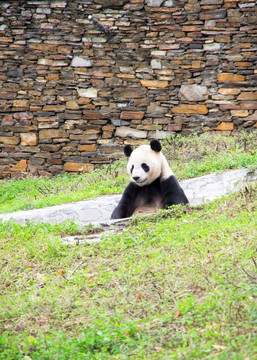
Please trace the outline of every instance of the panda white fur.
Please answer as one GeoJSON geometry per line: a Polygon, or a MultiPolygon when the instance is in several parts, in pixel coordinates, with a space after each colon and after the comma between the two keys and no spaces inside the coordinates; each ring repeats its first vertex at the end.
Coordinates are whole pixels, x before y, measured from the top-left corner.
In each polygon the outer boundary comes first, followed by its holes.
{"type": "Polygon", "coordinates": [[[187,204],[188,200],[183,190],[180,186],[168,164],[167,160],[161,151],[161,145],[159,141],[154,140],[148,145],[143,145],[134,150],[129,144],[124,147],[124,153],[129,159],[127,166],[127,170],[131,177],[129,185],[126,188],[121,199],[111,215],[111,219],[117,219],[129,217],[132,215],[137,208],[146,206],[151,207],[155,207],[163,209],[172,205],[179,204],[187,204]]]}

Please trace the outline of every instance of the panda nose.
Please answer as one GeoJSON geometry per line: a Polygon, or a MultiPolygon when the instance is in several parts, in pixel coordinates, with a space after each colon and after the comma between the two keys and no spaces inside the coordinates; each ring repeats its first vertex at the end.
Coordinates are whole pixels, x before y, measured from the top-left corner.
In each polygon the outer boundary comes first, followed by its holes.
{"type": "Polygon", "coordinates": [[[139,180],[140,177],[138,176],[134,176],[133,179],[134,180],[136,181],[139,180]]]}

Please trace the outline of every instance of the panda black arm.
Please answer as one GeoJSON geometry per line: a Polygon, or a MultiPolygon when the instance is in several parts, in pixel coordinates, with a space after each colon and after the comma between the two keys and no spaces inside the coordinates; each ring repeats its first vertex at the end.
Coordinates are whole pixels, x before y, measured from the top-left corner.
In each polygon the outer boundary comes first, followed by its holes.
{"type": "Polygon", "coordinates": [[[174,175],[173,175],[164,180],[161,180],[160,184],[161,188],[161,193],[163,201],[163,204],[164,208],[168,207],[172,205],[181,204],[185,204],[189,203],[189,202],[183,190],[180,186],[174,175]]]}
{"type": "Polygon", "coordinates": [[[138,186],[132,183],[130,183],[126,188],[122,196],[122,197],[117,206],[114,210],[111,216],[111,219],[119,219],[128,217],[132,216],[133,213],[135,209],[135,201],[139,190],[138,186]]]}

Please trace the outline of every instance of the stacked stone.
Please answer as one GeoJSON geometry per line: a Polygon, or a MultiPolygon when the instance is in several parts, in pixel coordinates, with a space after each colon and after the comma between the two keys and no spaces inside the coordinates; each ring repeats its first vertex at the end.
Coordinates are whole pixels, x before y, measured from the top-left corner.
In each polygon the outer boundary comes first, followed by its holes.
{"type": "Polygon", "coordinates": [[[256,56],[257,2],[253,0],[110,0],[46,1],[30,0],[0,3],[0,177],[18,176],[26,171],[35,175],[54,175],[64,171],[72,172],[88,172],[104,163],[109,163],[121,156],[124,144],[138,145],[147,139],[164,137],[178,133],[187,135],[193,132],[210,132],[232,135],[242,130],[252,130],[257,128],[256,56]],[[101,29],[87,18],[89,14],[106,27],[101,29]]]}

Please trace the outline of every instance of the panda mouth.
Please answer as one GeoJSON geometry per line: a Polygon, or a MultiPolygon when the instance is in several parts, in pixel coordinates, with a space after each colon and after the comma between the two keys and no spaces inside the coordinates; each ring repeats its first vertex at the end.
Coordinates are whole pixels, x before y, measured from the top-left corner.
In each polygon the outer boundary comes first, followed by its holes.
{"type": "Polygon", "coordinates": [[[134,183],[136,183],[138,185],[143,185],[146,181],[147,180],[142,180],[138,179],[140,180],[134,180],[133,178],[134,183]]]}

